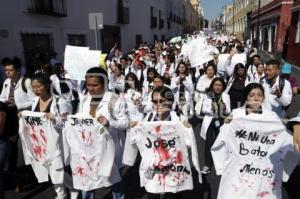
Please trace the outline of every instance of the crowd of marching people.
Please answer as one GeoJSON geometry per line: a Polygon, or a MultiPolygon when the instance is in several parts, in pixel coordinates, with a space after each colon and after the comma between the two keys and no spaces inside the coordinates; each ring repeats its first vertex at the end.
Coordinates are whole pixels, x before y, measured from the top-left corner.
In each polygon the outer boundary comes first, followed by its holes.
{"type": "Polygon", "coordinates": [[[95,199],[95,190],[104,187],[111,187],[113,199],[126,199],[121,172],[123,167],[137,164],[136,158],[139,151],[141,157],[139,174],[140,178],[140,185],[146,189],[148,199],[171,198],[184,198],[183,193],[193,189],[190,160],[198,175],[198,182],[202,183],[202,175],[208,175],[215,169],[217,175],[222,175],[218,196],[219,199],[234,198],[281,198],[281,183],[287,179],[300,160],[293,148],[300,149],[300,117],[286,119],[286,112],[292,101],[292,97],[300,92],[296,78],[291,75],[292,65],[274,60],[263,61],[256,48],[248,43],[244,45],[233,38],[223,41],[217,37],[198,37],[194,34],[189,40],[201,40],[205,55],[203,63],[197,65],[189,55],[194,48],[188,49],[189,39],[176,43],[165,42],[143,43],[130,52],[123,54],[116,45],[105,58],[105,65],[91,68],[85,73],[85,81],[70,80],[64,65],[56,60],[54,52],[51,61],[42,53],[33,58],[32,66],[24,67],[18,58],[2,58],[2,87],[0,102],[0,198],[5,198],[4,170],[18,175],[16,191],[22,192],[28,175],[34,175],[39,183],[49,181],[49,175],[58,199],[71,198],[95,199]],[[200,164],[198,151],[199,147],[204,149],[204,162],[200,164]],[[195,140],[195,134],[199,134],[205,141],[204,147],[195,140]],[[236,63],[234,59],[235,55],[242,55],[245,59],[236,63]],[[200,124],[202,124],[197,133],[193,127],[200,124]],[[294,133],[294,140],[288,132],[287,128],[294,133]],[[193,118],[197,118],[197,124],[192,123],[193,118]],[[221,61],[221,56],[226,54],[226,58],[221,61]],[[22,169],[21,165],[29,165],[22,169]]]}

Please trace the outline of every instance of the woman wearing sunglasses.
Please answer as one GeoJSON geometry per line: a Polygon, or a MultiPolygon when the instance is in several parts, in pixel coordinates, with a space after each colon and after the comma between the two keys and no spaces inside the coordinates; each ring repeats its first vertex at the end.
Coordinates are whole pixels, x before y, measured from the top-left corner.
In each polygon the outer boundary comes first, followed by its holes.
{"type": "MultiPolygon", "coordinates": [[[[145,187],[147,194],[147,199],[160,199],[162,194],[164,199],[180,199],[185,198],[185,194],[192,186],[192,182],[187,180],[184,184],[180,183],[174,185],[170,185],[170,181],[168,181],[166,176],[169,175],[166,167],[161,166],[162,170],[160,171],[156,169],[152,170],[152,174],[149,169],[153,164],[148,165],[148,163],[153,161],[151,155],[145,157],[145,149],[143,148],[144,144],[141,137],[137,138],[133,133],[132,135],[128,135],[126,143],[125,150],[123,158],[123,163],[130,165],[134,164],[136,155],[133,151],[137,152],[137,147],[140,152],[142,156],[142,159],[140,167],[140,178],[141,186],[145,187]],[[164,191],[166,192],[161,191],[160,183],[164,183],[164,190],[177,190],[173,192],[164,191]],[[165,176],[165,179],[161,179],[160,176],[161,175],[165,176]],[[158,178],[159,183],[156,182],[158,178]],[[149,168],[146,170],[145,172],[145,168],[149,168]],[[133,153],[135,156],[133,158],[133,153]]],[[[163,121],[172,121],[178,124],[183,124],[183,130],[182,134],[185,135],[184,140],[180,140],[180,142],[184,142],[187,147],[192,147],[191,152],[192,151],[190,155],[182,156],[181,158],[188,160],[192,159],[196,170],[200,173],[199,169],[198,156],[197,150],[194,151],[196,144],[193,131],[191,127],[187,122],[183,122],[177,115],[175,111],[172,111],[172,107],[174,102],[174,97],[173,93],[171,89],[165,86],[159,86],[154,89],[152,95],[153,111],[147,114],[142,123],[152,122],[148,124],[158,125],[154,122],[162,121],[158,124],[163,124],[162,120],[163,121]]],[[[165,152],[160,151],[159,154],[170,154],[164,157],[170,161],[167,167],[173,164],[171,156],[172,152],[171,147],[166,145],[165,152]]],[[[159,138],[153,142],[160,143],[164,138],[159,138]]],[[[201,176],[199,173],[199,181],[201,181],[201,176]]],[[[173,147],[175,148],[175,143],[173,147]]],[[[175,136],[176,134],[172,135],[175,136]]]]}

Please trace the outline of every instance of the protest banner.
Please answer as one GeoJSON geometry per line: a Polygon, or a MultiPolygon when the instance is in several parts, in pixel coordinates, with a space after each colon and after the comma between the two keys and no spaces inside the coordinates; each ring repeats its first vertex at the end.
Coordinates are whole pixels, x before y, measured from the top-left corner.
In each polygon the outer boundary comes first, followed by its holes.
{"type": "MultiPolygon", "coordinates": [[[[191,146],[193,164],[199,173],[199,166],[197,149],[193,131],[182,127],[182,125],[175,122],[158,121],[156,122],[149,122],[141,123],[136,127],[131,129],[126,141],[126,144],[123,159],[123,163],[130,165],[136,161],[132,154],[126,152],[130,151],[139,150],[142,156],[142,160],[140,170],[141,186],[144,186],[147,192],[153,193],[176,192],[184,190],[189,190],[193,188],[192,175],[187,146],[191,146]],[[135,147],[128,149],[134,144],[136,144],[137,148],[135,147]]],[[[201,174],[198,179],[201,183],[201,174]]],[[[134,151],[133,154],[137,154],[134,151]]]]}
{"type": "Polygon", "coordinates": [[[239,199],[254,198],[275,198],[281,198],[281,188],[282,180],[287,179],[298,162],[297,155],[292,156],[293,147],[292,144],[292,136],[287,133],[285,127],[277,117],[273,113],[252,115],[234,119],[228,124],[223,125],[217,138],[211,150],[216,170],[217,175],[222,175],[218,196],[218,199],[232,199],[232,195],[239,199]],[[287,153],[289,156],[289,161],[285,161],[287,153]]]}
{"type": "Polygon", "coordinates": [[[80,47],[67,45],[65,49],[65,53],[64,64],[65,70],[68,75],[69,78],[73,80],[77,80],[82,81],[80,80],[85,80],[85,74],[87,70],[93,67],[98,67],[100,61],[101,51],[89,50],[89,47],[80,47]]]}

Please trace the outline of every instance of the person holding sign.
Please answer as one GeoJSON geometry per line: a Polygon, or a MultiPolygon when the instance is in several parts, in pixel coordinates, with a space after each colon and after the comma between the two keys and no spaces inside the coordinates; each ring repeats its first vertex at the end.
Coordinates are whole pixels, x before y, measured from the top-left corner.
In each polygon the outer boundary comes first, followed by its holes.
{"type": "Polygon", "coordinates": [[[201,128],[200,135],[205,141],[205,165],[201,172],[204,174],[209,174],[213,165],[213,162],[211,154],[210,149],[219,133],[219,127],[223,124],[225,116],[229,115],[231,111],[230,104],[230,99],[227,93],[224,92],[225,88],[225,83],[222,77],[215,77],[212,81],[208,89],[203,101],[202,113],[205,115],[203,121],[201,128]]]}
{"type": "Polygon", "coordinates": [[[224,124],[220,129],[220,133],[211,149],[217,175],[222,175],[218,195],[218,199],[229,199],[236,198],[240,199],[271,198],[281,198],[281,187],[282,181],[287,181],[289,176],[299,161],[297,155],[293,154],[292,138],[286,130],[280,119],[275,113],[270,111],[263,106],[264,97],[264,89],[260,84],[252,83],[245,87],[244,95],[246,102],[244,106],[232,111],[230,123],[224,124]]]}
{"type": "Polygon", "coordinates": [[[161,194],[164,194],[164,199],[184,199],[183,193],[193,189],[193,184],[189,159],[189,155],[187,152],[187,147],[191,147],[191,157],[194,165],[199,175],[199,181],[201,184],[202,180],[199,170],[199,166],[197,148],[193,131],[190,125],[180,119],[172,109],[174,101],[174,96],[170,88],[163,86],[155,88],[152,94],[152,101],[154,109],[151,113],[147,114],[143,121],[132,127],[126,138],[126,144],[123,159],[123,163],[127,165],[133,166],[135,161],[138,150],[141,153],[142,159],[140,167],[140,178],[141,186],[145,187],[148,199],[157,199],[161,198],[161,194]]]}
{"type": "MultiPolygon", "coordinates": [[[[86,78],[87,92],[79,95],[80,102],[78,110],[78,113],[88,114],[97,119],[99,123],[106,127],[110,134],[114,142],[115,148],[115,154],[114,163],[118,168],[122,168],[121,160],[122,162],[123,148],[125,140],[125,132],[128,126],[129,121],[126,115],[125,107],[125,102],[119,98],[119,96],[113,93],[108,91],[108,76],[105,70],[101,68],[97,67],[93,67],[86,72],[86,78]]],[[[123,193],[120,181],[119,174],[118,170],[111,172],[111,176],[109,178],[111,184],[113,184],[111,188],[114,199],[122,199],[125,197],[123,193]]],[[[95,198],[94,191],[82,191],[83,197],[84,199],[88,199],[95,198]]]]}
{"type": "MultiPolygon", "coordinates": [[[[62,98],[58,98],[51,95],[51,80],[46,74],[42,73],[36,73],[32,78],[32,90],[36,96],[33,100],[31,111],[36,112],[45,113],[44,117],[51,121],[56,130],[51,133],[55,134],[49,137],[43,135],[41,131],[46,131],[50,129],[41,129],[39,132],[44,143],[49,142],[49,146],[53,142],[61,142],[60,137],[56,131],[61,132],[63,124],[62,118],[66,117],[70,113],[72,112],[72,108],[71,104],[62,98]],[[57,140],[52,140],[55,136],[57,140]]],[[[50,176],[54,185],[55,191],[57,194],[57,199],[62,199],[66,197],[67,193],[65,192],[64,179],[64,173],[61,148],[57,145],[55,149],[47,149],[54,154],[48,154],[53,156],[58,153],[57,157],[48,165],[51,165],[46,168],[48,164],[44,164],[39,162],[35,162],[31,163],[32,167],[37,178],[39,182],[44,182],[48,177],[48,173],[50,176]],[[48,172],[45,172],[45,168],[48,172]]],[[[78,192],[71,190],[71,195],[75,195],[71,198],[75,198],[78,194],[78,192]]],[[[42,141],[38,141],[38,137],[33,137],[34,144],[39,143],[42,141]]],[[[24,112],[20,112],[19,115],[21,118],[24,112]]],[[[24,153],[25,163],[26,161],[26,156],[24,153]]],[[[38,153],[38,148],[34,151],[38,153]]],[[[32,123],[36,122],[36,120],[33,120],[32,123]]],[[[24,151],[24,145],[22,141],[23,147],[24,151]]]]}

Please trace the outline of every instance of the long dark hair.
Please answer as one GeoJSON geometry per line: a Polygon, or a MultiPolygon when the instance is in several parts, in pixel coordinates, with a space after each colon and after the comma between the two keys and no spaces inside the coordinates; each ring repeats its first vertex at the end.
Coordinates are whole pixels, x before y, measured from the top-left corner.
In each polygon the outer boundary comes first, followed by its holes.
{"type": "Polygon", "coordinates": [[[226,88],[226,84],[223,78],[219,77],[215,77],[212,81],[208,89],[208,92],[214,92],[213,88],[213,84],[214,85],[216,81],[220,81],[222,84],[222,88],[223,86],[222,90],[222,94],[226,88]]]}
{"type": "Polygon", "coordinates": [[[184,65],[185,69],[186,69],[185,74],[187,76],[189,76],[189,73],[188,68],[185,62],[181,61],[177,66],[177,68],[175,72],[176,76],[179,76],[179,65],[184,65]]]}
{"type": "Polygon", "coordinates": [[[205,73],[207,73],[207,69],[210,67],[212,67],[214,69],[214,73],[216,76],[217,72],[217,68],[215,64],[216,63],[209,61],[211,62],[208,62],[204,69],[205,69],[205,73]]]}
{"type": "Polygon", "coordinates": [[[137,77],[134,73],[131,72],[127,74],[125,78],[125,94],[129,88],[130,89],[128,82],[129,77],[130,78],[133,79],[135,87],[135,90],[139,92],[142,92],[142,86],[139,81],[137,77]]]}
{"type": "Polygon", "coordinates": [[[51,81],[48,75],[44,73],[37,73],[33,75],[31,79],[31,81],[38,81],[38,82],[46,87],[48,87],[47,91],[49,95],[50,93],[51,95],[51,81]]]}
{"type": "Polygon", "coordinates": [[[244,88],[243,92],[243,96],[245,103],[246,101],[246,100],[250,92],[254,89],[260,89],[262,91],[264,99],[265,97],[264,89],[262,85],[258,83],[251,83],[249,84],[244,88]]]}
{"type": "Polygon", "coordinates": [[[156,75],[158,75],[158,73],[156,69],[154,68],[149,68],[147,71],[147,80],[150,84],[151,83],[156,75]],[[153,72],[154,74],[153,78],[151,81],[148,76],[150,72],[153,72]]]}
{"type": "Polygon", "coordinates": [[[236,64],[235,66],[233,75],[235,79],[236,78],[238,77],[238,70],[242,68],[243,70],[244,68],[245,75],[244,73],[244,78],[246,78],[247,74],[246,68],[245,68],[244,64],[240,63],[236,64]]]}
{"type": "Polygon", "coordinates": [[[154,93],[159,93],[161,97],[165,98],[168,102],[172,102],[170,103],[170,107],[172,107],[172,105],[174,102],[174,95],[171,89],[165,86],[160,86],[158,87],[157,87],[153,90],[151,98],[153,100],[154,93]]]}
{"type": "Polygon", "coordinates": [[[117,68],[120,70],[121,74],[121,75],[125,75],[124,74],[123,66],[121,64],[117,64],[116,67],[117,68]]]}

